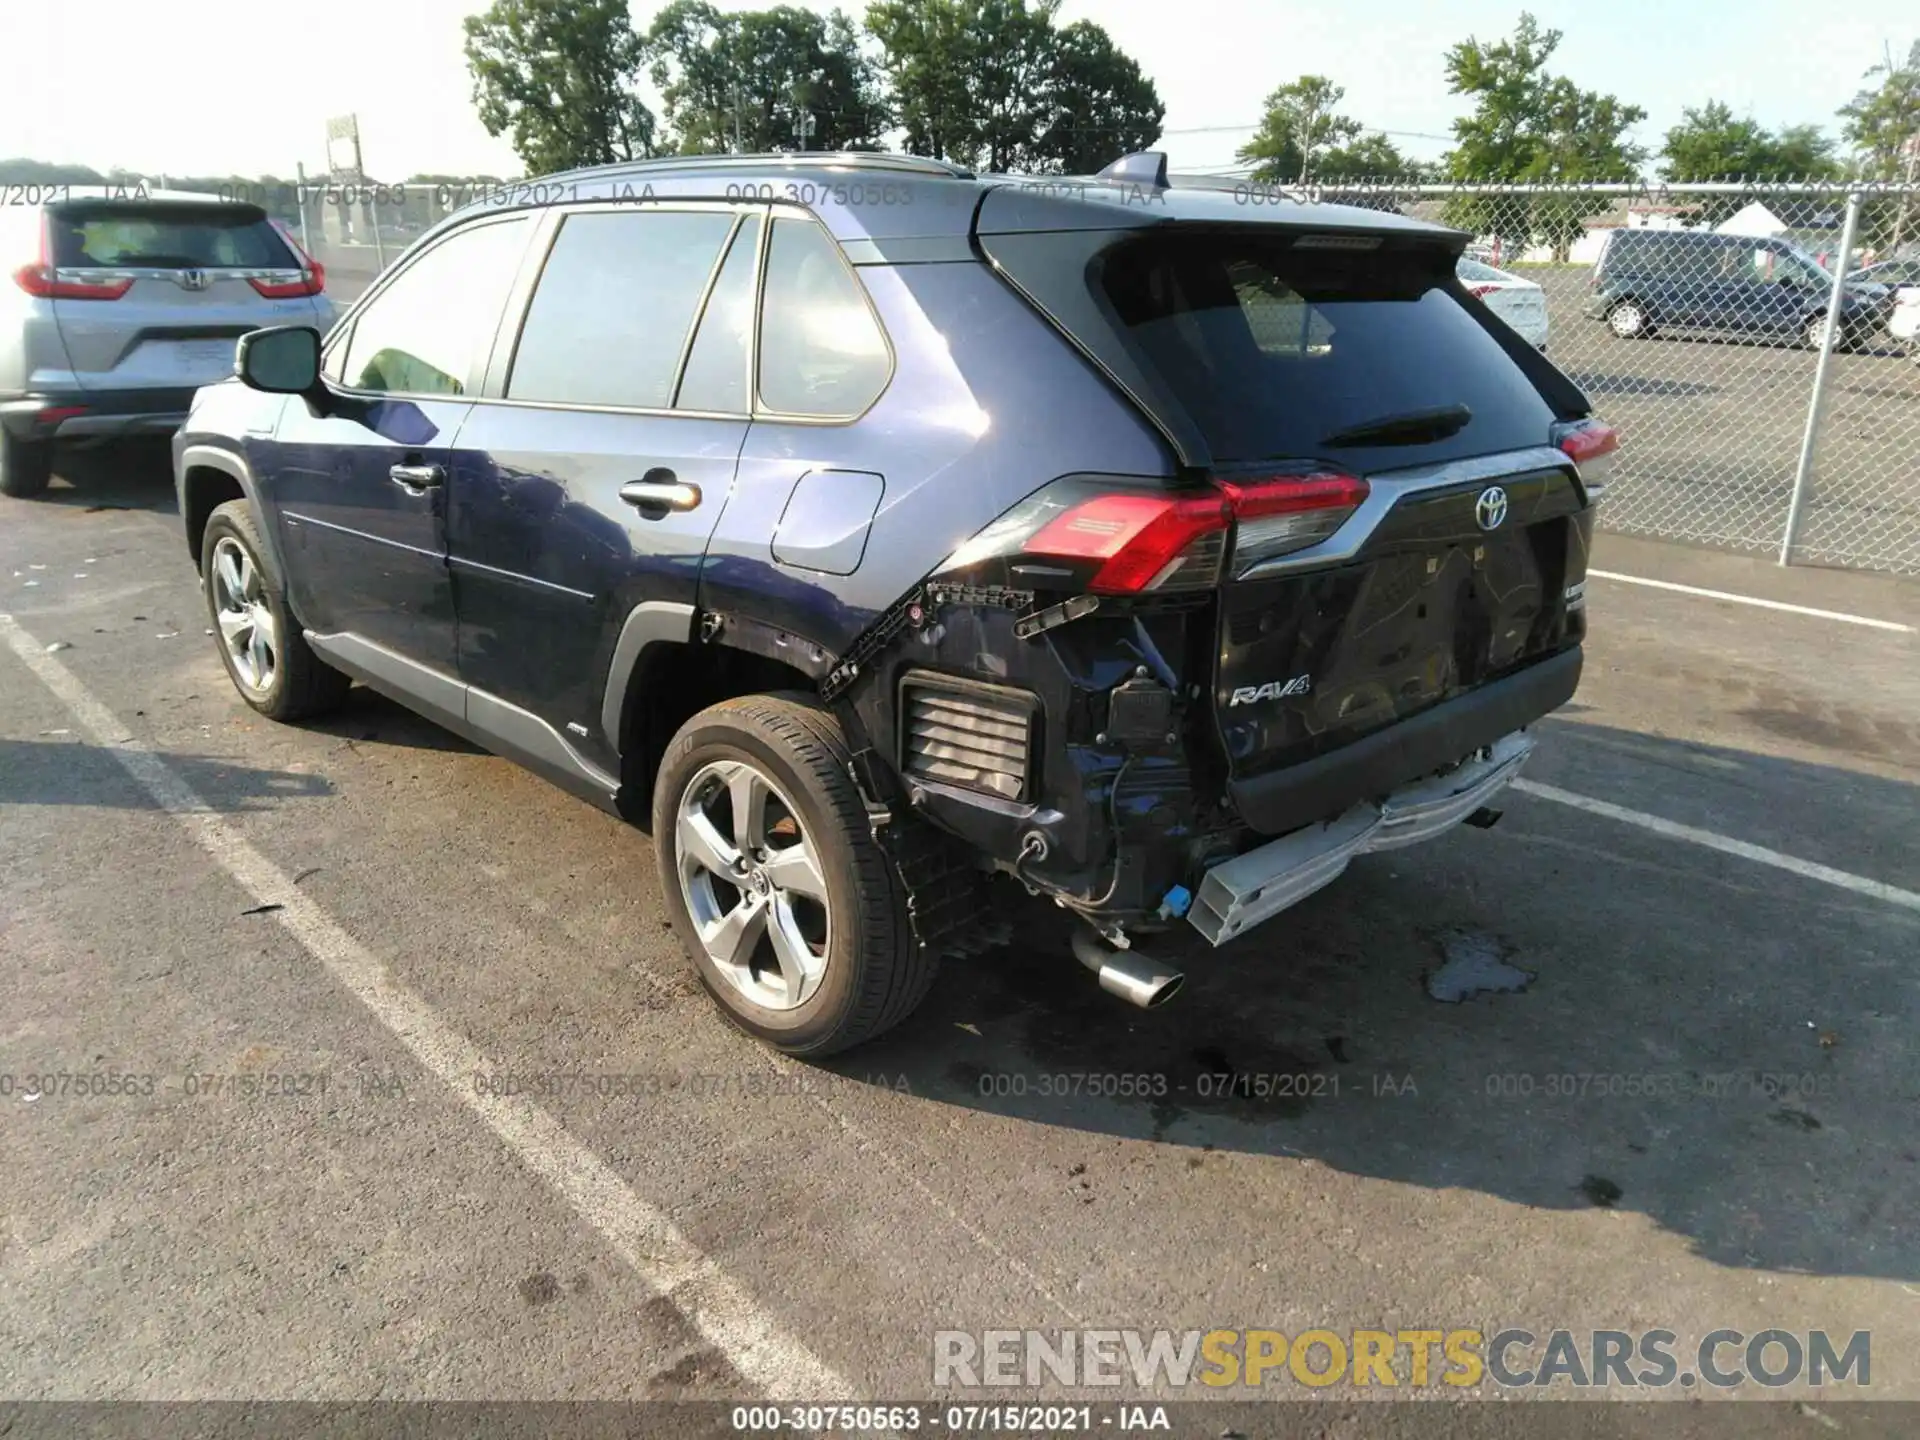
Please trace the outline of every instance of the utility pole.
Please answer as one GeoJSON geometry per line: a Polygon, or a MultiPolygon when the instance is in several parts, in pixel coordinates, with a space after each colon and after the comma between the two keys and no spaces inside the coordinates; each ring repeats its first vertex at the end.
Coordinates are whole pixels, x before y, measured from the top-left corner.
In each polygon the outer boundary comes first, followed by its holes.
{"type": "Polygon", "coordinates": [[[733,153],[738,154],[743,153],[741,106],[742,102],[740,84],[735,80],[732,89],[733,115],[733,153]]]}

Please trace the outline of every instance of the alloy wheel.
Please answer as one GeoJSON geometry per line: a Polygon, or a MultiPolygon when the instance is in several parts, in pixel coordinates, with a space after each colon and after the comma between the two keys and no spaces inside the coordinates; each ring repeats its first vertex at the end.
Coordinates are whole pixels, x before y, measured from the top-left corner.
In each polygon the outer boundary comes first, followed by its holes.
{"type": "Polygon", "coordinates": [[[254,559],[237,539],[223,535],[216,543],[211,574],[217,624],[232,672],[243,687],[259,695],[272,688],[281,659],[276,621],[265,594],[262,574],[254,559]]]}
{"type": "Polygon", "coordinates": [[[827,883],[816,851],[791,801],[764,772],[745,760],[722,760],[706,765],[687,783],[676,811],[675,833],[680,885],[700,945],[719,973],[751,1003],[772,1010],[792,1010],[812,998],[824,976],[832,933],[827,883]]]}

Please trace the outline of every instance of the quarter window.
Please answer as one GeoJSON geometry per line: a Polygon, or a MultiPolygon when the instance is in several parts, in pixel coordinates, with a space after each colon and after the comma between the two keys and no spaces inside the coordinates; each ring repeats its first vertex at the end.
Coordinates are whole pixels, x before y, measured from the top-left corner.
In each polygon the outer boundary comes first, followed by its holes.
{"type": "Polygon", "coordinates": [[[885,340],[858,281],[827,232],[812,220],[775,219],[770,239],[763,301],[759,365],[759,402],[764,409],[787,414],[844,417],[861,413],[878,395],[887,381],[891,363],[885,340]]]}
{"type": "Polygon", "coordinates": [[[357,316],[336,378],[350,389],[436,395],[462,395],[481,346],[491,341],[528,238],[529,219],[518,217],[458,230],[403,269],[357,316]]]}
{"type": "Polygon", "coordinates": [[[572,214],[565,219],[541,274],[518,343],[507,388],[510,399],[662,410],[670,405],[683,346],[735,217],[730,211],[623,211],[572,214]]]}

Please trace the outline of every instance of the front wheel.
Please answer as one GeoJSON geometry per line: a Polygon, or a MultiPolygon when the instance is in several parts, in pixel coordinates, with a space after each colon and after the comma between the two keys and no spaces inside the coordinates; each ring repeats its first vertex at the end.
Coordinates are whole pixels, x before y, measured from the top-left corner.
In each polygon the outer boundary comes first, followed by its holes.
{"type": "MultiPolygon", "coordinates": [[[[1825,347],[1829,327],[1826,312],[1819,312],[1808,317],[1803,325],[1803,342],[1808,350],[1819,351],[1825,347]]],[[[1837,351],[1849,348],[1850,332],[1844,327],[1836,332],[1833,348],[1837,351]]]]}
{"type": "Polygon", "coordinates": [[[1651,324],[1648,314],[1638,301],[1624,300],[1615,304],[1607,313],[1607,322],[1612,332],[1619,338],[1628,339],[1644,337],[1651,332],[1651,324]]]}
{"type": "Polygon", "coordinates": [[[660,878],[669,912],[700,982],[737,1026],[787,1053],[818,1058],[859,1044],[901,1021],[925,997],[937,958],[914,940],[907,920],[904,893],[890,861],[875,839],[848,769],[849,756],[838,724],[815,700],[799,695],[754,695],[723,702],[694,715],[671,740],[653,792],[653,830],[660,878]]]}
{"type": "Polygon", "coordinates": [[[350,678],[331,668],[312,651],[286,601],[281,583],[272,571],[248,501],[241,499],[220,504],[208,519],[202,542],[202,582],[221,658],[236,689],[250,707],[274,720],[293,721],[333,708],[347,695],[350,678]]]}

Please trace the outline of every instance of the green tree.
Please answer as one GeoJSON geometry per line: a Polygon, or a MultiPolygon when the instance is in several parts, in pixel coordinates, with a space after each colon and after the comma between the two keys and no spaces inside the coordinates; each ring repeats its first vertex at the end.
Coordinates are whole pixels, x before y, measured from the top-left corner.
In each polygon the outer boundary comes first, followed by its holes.
{"type": "Polygon", "coordinates": [[[1082,19],[1058,31],[1048,82],[1047,97],[1051,109],[1034,144],[1038,161],[1067,175],[1094,173],[1122,155],[1148,149],[1161,135],[1165,109],[1154,85],[1135,60],[1116,47],[1104,28],[1082,19]]]}
{"type": "MultiPolygon", "coordinates": [[[[1892,58],[1868,71],[1865,78],[1881,77],[1878,86],[1860,91],[1839,113],[1843,121],[1843,137],[1855,149],[1857,174],[1864,179],[1913,181],[1920,170],[1920,41],[1914,41],[1903,64],[1895,64],[1892,58]]],[[[1896,197],[1875,201],[1862,209],[1862,234],[1887,237],[1887,250],[1898,251],[1915,229],[1916,200],[1909,190],[1896,197]]]]}
{"type": "Polygon", "coordinates": [[[653,153],[654,117],[634,90],[644,58],[642,39],[633,28],[626,0],[494,0],[490,10],[464,20],[466,60],[474,81],[473,97],[482,123],[492,137],[506,134],[529,175],[645,157],[653,153]]]}
{"type": "Polygon", "coordinates": [[[969,70],[976,45],[970,24],[974,7],[970,0],[881,0],[868,8],[867,27],[883,49],[881,65],[891,85],[898,122],[905,132],[905,148],[909,153],[971,164],[976,144],[969,70]]]}
{"type": "MultiPolygon", "coordinates": [[[[1563,35],[1558,30],[1542,30],[1533,16],[1523,12],[1512,38],[1486,43],[1470,37],[1448,50],[1445,69],[1451,92],[1472,97],[1475,109],[1453,122],[1456,144],[1444,159],[1450,177],[1462,181],[1500,181],[1542,184],[1632,179],[1647,153],[1626,135],[1647,113],[1610,95],[1581,90],[1568,79],[1549,74],[1546,68],[1563,35]]],[[[1545,195],[1529,199],[1459,196],[1447,206],[1449,222],[1475,231],[1551,245],[1555,258],[1564,261],[1594,205],[1578,195],[1545,195]]]]}
{"type": "Polygon", "coordinates": [[[880,45],[908,150],[995,171],[1085,173],[1157,139],[1165,110],[1152,83],[1097,24],[1084,20],[1060,29],[1053,23],[1061,0],[879,0],[868,8],[868,27],[880,45]]]}
{"type": "Polygon", "coordinates": [[[1338,114],[1336,108],[1344,97],[1344,89],[1322,75],[1304,75],[1268,94],[1259,130],[1235,155],[1240,161],[1255,163],[1250,178],[1263,184],[1305,183],[1314,177],[1318,162],[1328,154],[1360,139],[1364,128],[1357,120],[1338,114]]]}
{"type": "Polygon", "coordinates": [[[785,5],[762,11],[722,12],[705,0],[677,0],[658,13],[645,38],[651,77],[661,93],[670,134],[666,148],[683,153],[783,151],[803,147],[797,124],[803,111],[811,118],[811,130],[803,148],[822,150],[875,149],[892,121],[876,68],[861,52],[855,24],[839,10],[826,14],[785,5]]]}
{"type": "Polygon", "coordinates": [[[1888,180],[1912,177],[1920,154],[1920,41],[1914,41],[1902,65],[1889,60],[1866,71],[1866,79],[1881,77],[1877,86],[1862,90],[1836,113],[1843,119],[1842,136],[1856,150],[1862,178],[1888,180]]]}
{"type": "Polygon", "coordinates": [[[1335,147],[1325,153],[1318,163],[1318,178],[1323,181],[1354,180],[1368,181],[1421,180],[1425,178],[1426,168],[1406,155],[1383,134],[1376,132],[1362,135],[1351,144],[1335,147]]]}
{"type": "Polygon", "coordinates": [[[1838,177],[1841,168],[1834,155],[1835,142],[1812,125],[1792,126],[1773,132],[1750,118],[1735,118],[1727,104],[1711,100],[1698,109],[1684,108],[1682,122],[1668,131],[1661,151],[1661,174],[1670,181],[1702,181],[1722,179],[1826,179],[1838,177]]]}

